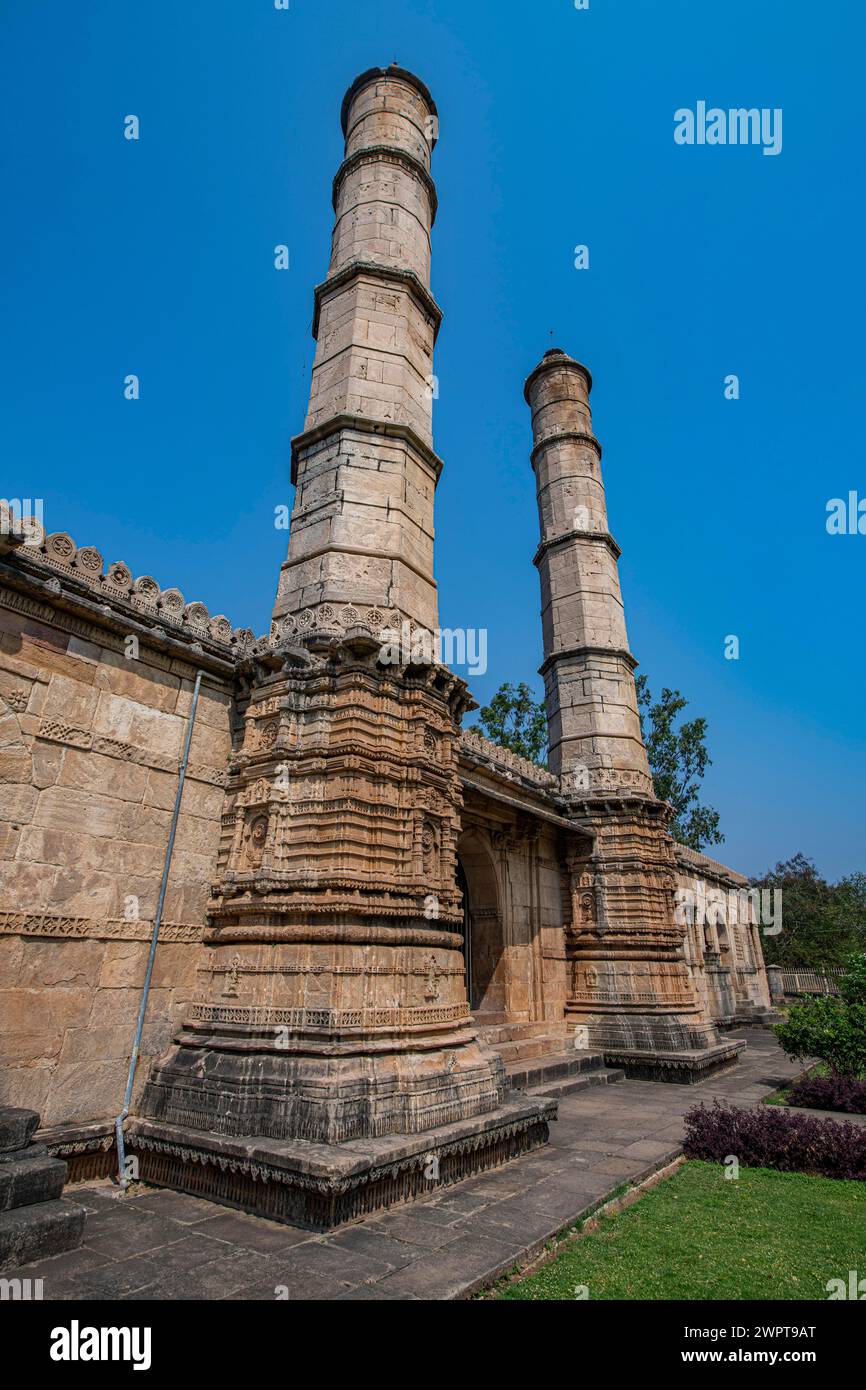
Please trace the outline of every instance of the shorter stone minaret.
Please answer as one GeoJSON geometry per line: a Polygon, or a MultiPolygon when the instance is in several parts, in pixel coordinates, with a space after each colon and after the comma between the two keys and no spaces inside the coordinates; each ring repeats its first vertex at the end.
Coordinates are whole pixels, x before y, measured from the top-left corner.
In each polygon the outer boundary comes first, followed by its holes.
{"type": "Polygon", "coordinates": [[[564,805],[575,826],[565,845],[566,946],[570,962],[570,986],[566,1012],[577,1028],[586,1028],[586,1045],[598,1048],[632,1075],[690,1081],[734,1059],[741,1044],[723,1044],[695,992],[684,954],[685,925],[676,921],[674,899],[676,867],[667,827],[671,808],[655,797],[641,730],[617,567],[620,551],[609,531],[601,470],[601,448],[593,432],[589,400],[592,381],[589,370],[557,347],[548,351],[526,382],[525,397],[531,408],[541,541],[535,560],[541,576],[545,683],[551,770],[559,776],[564,805]]]}
{"type": "Polygon", "coordinates": [[[592,381],[588,369],[556,347],[548,351],[525,385],[526,398],[531,407],[534,443],[532,461],[536,475],[541,541],[535,560],[541,576],[545,687],[550,737],[549,768],[562,777],[565,790],[616,791],[625,788],[651,794],[652,784],[640,730],[633,671],[636,664],[629,650],[617,565],[620,550],[609,531],[601,469],[601,447],[593,433],[589,399],[592,381]]]}

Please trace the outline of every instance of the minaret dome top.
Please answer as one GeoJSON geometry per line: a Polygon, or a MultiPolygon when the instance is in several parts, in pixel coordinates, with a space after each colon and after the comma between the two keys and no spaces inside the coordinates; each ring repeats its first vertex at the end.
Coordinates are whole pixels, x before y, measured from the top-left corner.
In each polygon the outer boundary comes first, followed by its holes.
{"type": "Polygon", "coordinates": [[[592,377],[589,369],[562,349],[557,347],[552,347],[545,352],[540,362],[530,374],[526,381],[524,389],[524,396],[527,402],[531,404],[530,393],[540,375],[550,370],[568,368],[575,370],[582,374],[585,378],[588,390],[592,390],[592,377]]]}
{"type": "MultiPolygon", "coordinates": [[[[367,70],[358,76],[352,83],[344,96],[341,108],[341,124],[344,136],[348,134],[348,117],[353,100],[363,88],[371,83],[391,78],[401,81],[414,88],[429,108],[431,116],[438,118],[437,107],[427,86],[421,79],[411,72],[392,63],[389,67],[375,67],[367,70]]],[[[431,141],[431,150],[435,142],[435,125],[434,135],[431,141]]]]}

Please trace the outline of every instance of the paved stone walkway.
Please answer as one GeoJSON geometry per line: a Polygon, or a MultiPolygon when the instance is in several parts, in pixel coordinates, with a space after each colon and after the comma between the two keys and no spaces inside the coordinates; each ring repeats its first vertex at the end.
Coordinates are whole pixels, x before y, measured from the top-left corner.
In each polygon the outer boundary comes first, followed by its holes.
{"type": "Polygon", "coordinates": [[[741,1105],[755,1104],[797,1072],[768,1032],[750,1028],[734,1034],[748,1039],[748,1049],[733,1071],[695,1087],[636,1081],[598,1087],[561,1099],[549,1146],[506,1166],[329,1235],[316,1235],[188,1196],[157,1189],[123,1199],[109,1182],[76,1186],[66,1191],[90,1210],[83,1248],[15,1271],[20,1277],[43,1278],[45,1299],[95,1299],[362,1300],[439,1300],[464,1298],[537,1255],[557,1232],[595,1207],[623,1183],[640,1181],[677,1156],[682,1138],[682,1114],[694,1104],[717,1097],[741,1105]]]}

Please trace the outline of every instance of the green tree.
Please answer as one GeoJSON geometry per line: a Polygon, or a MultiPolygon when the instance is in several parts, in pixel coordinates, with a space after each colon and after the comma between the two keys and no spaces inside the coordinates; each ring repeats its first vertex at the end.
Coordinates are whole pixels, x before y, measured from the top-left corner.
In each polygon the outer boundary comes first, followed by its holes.
{"type": "Polygon", "coordinates": [[[790,1005],[787,1019],[773,1029],[785,1053],[797,1059],[818,1058],[840,1075],[859,1077],[866,1075],[866,953],[853,951],[844,961],[845,973],[841,980],[839,996],[807,997],[790,1005]]]}
{"type": "Polygon", "coordinates": [[[673,806],[675,814],[670,830],[676,840],[696,850],[701,850],[704,845],[721,843],[725,838],[719,829],[719,812],[699,803],[699,790],[706,768],[712,763],[706,747],[707,722],[703,717],[677,724],[678,717],[688,702],[678,690],[662,689],[660,700],[654,702],[646,675],[640,675],[636,681],[641,730],[646,748],[656,795],[673,806]]]}
{"type": "Polygon", "coordinates": [[[507,682],[501,685],[489,704],[480,710],[478,722],[485,736],[498,745],[509,749],[519,755],[541,765],[545,765],[548,739],[546,714],[543,702],[535,700],[529,687],[523,681],[517,686],[507,682]]]}
{"type": "Polygon", "coordinates": [[[866,949],[866,874],[856,872],[831,885],[820,875],[814,863],[800,852],[790,859],[777,863],[775,868],[753,882],[782,892],[782,932],[777,936],[763,938],[765,957],[770,964],[817,969],[840,966],[851,952],[866,949]]]}

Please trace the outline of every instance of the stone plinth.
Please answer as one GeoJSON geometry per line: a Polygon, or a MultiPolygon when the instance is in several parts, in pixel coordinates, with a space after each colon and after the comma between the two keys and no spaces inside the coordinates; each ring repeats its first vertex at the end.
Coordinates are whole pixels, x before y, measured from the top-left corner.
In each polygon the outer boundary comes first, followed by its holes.
{"type": "Polygon", "coordinates": [[[423,1134],[405,1134],[355,1140],[333,1145],[294,1140],[278,1141],[262,1138],[232,1138],[158,1122],[135,1119],[130,1129],[129,1148],[138,1155],[142,1180],[197,1195],[288,1223],[323,1231],[434,1191],[507,1162],[547,1142],[549,1122],[556,1117],[556,1102],[510,1092],[496,1109],[484,1115],[443,1124],[423,1134]]]}

